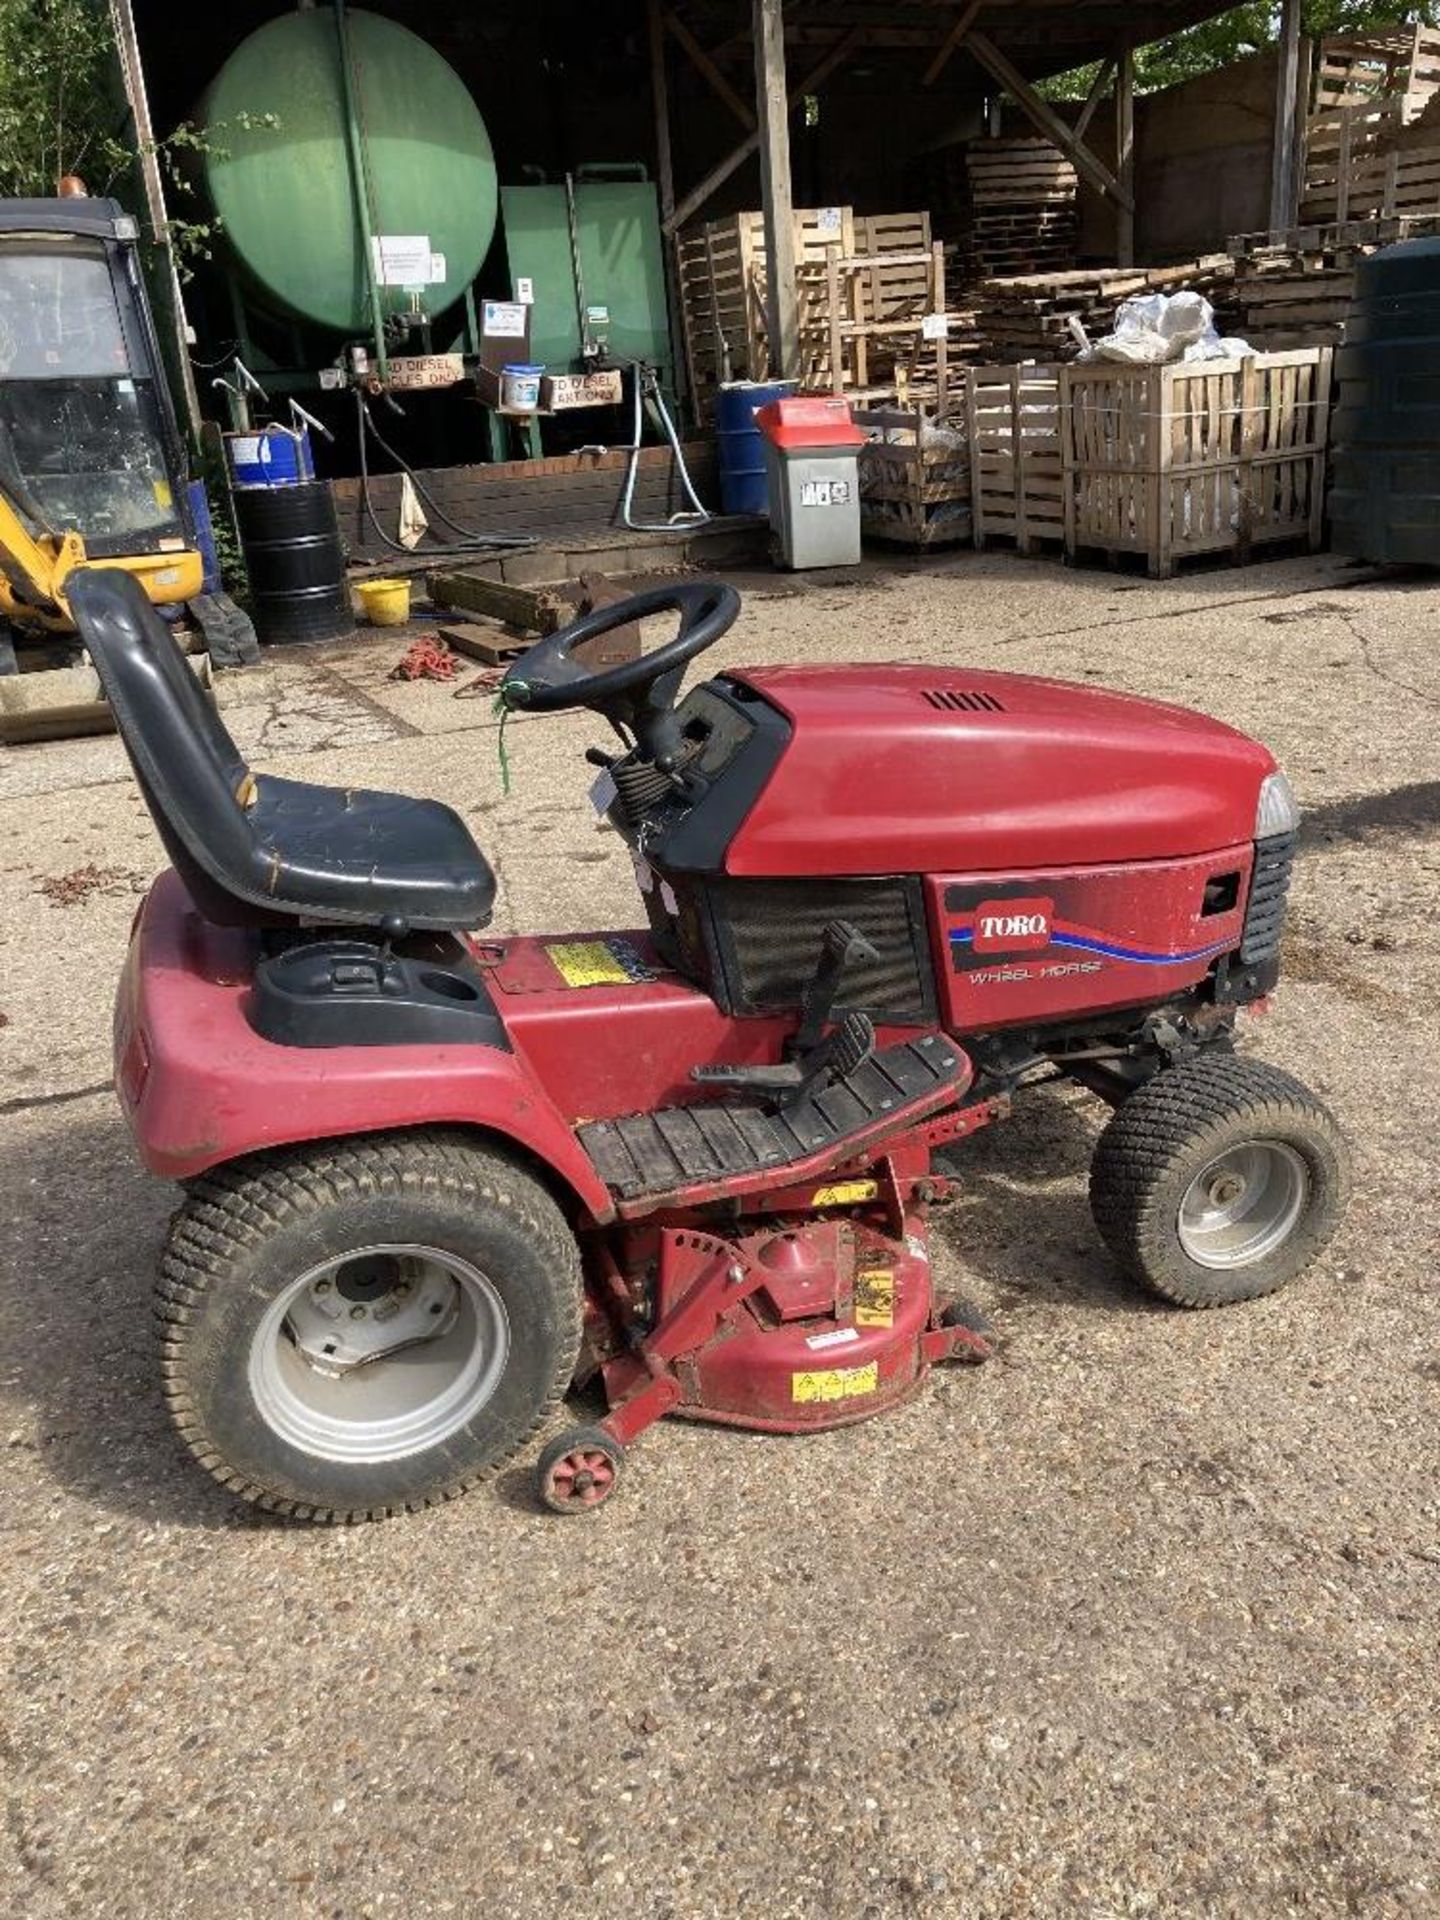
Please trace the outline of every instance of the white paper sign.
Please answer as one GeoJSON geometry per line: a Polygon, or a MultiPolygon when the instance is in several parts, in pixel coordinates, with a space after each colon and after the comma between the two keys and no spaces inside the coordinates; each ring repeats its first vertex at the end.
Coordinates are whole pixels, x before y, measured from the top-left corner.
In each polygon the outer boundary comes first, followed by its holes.
{"type": "Polygon", "coordinates": [[[823,207],[817,211],[817,231],[828,233],[840,233],[843,222],[843,210],[840,206],[823,207]]]}
{"type": "Polygon", "coordinates": [[[922,317],[922,336],[927,342],[946,338],[948,334],[948,316],[944,313],[930,313],[922,317]]]}
{"type": "Polygon", "coordinates": [[[802,482],[800,489],[800,505],[805,508],[839,506],[848,504],[851,498],[851,486],[848,480],[812,480],[802,482]]]}
{"type": "Polygon", "coordinates": [[[515,284],[515,291],[517,302],[528,305],[533,304],[534,300],[533,280],[529,277],[517,277],[515,284]]]}
{"type": "Polygon", "coordinates": [[[486,300],[483,304],[482,333],[489,338],[524,338],[526,331],[526,308],[521,302],[503,302],[486,300]]]}
{"type": "Polygon", "coordinates": [[[447,277],[447,266],[446,257],[443,253],[433,252],[430,257],[430,267],[429,271],[430,283],[439,285],[444,283],[447,277]]]}
{"type": "Polygon", "coordinates": [[[384,286],[407,287],[429,285],[432,279],[431,267],[433,257],[429,237],[425,235],[374,235],[371,239],[373,269],[377,282],[384,286]]]}

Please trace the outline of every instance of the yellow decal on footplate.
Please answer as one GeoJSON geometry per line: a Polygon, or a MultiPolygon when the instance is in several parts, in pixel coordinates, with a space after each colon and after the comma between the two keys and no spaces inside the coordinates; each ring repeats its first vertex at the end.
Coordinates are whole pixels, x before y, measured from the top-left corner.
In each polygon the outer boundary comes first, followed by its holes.
{"type": "Polygon", "coordinates": [[[617,941],[556,942],[546,948],[550,959],[567,985],[576,988],[603,985],[633,984],[654,978],[653,973],[625,942],[617,941]]]}
{"type": "Polygon", "coordinates": [[[878,1363],[873,1362],[867,1365],[851,1368],[796,1373],[792,1375],[792,1400],[797,1404],[835,1401],[872,1394],[878,1388],[878,1363]]]}
{"type": "Polygon", "coordinates": [[[890,1328],[894,1324],[895,1290],[895,1278],[892,1270],[871,1269],[857,1273],[855,1279],[855,1322],[857,1326],[890,1328]]]}
{"type": "Polygon", "coordinates": [[[879,1191],[878,1182],[872,1179],[860,1179],[817,1188],[812,1197],[812,1205],[817,1207],[851,1205],[875,1199],[879,1191]]]}

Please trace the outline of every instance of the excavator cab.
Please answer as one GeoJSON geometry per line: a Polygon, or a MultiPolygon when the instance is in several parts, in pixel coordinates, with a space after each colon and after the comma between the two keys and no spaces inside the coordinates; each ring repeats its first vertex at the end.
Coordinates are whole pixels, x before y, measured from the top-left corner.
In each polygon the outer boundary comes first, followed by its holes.
{"type": "Polygon", "coordinates": [[[174,413],[141,271],[136,223],[113,199],[69,198],[0,201],[0,663],[13,669],[15,637],[73,633],[64,582],[79,564],[133,573],[151,601],[162,607],[192,602],[206,632],[203,563],[187,490],[188,463],[174,413]]]}

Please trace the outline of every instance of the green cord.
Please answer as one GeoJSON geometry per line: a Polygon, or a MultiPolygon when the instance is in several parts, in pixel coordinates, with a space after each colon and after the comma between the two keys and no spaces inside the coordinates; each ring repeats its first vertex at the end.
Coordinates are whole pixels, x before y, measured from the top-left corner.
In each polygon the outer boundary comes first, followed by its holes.
{"type": "Polygon", "coordinates": [[[504,797],[509,797],[511,790],[511,782],[509,760],[505,743],[505,729],[512,710],[503,692],[496,697],[492,710],[500,715],[500,723],[497,736],[499,760],[502,779],[502,792],[504,797]]]}

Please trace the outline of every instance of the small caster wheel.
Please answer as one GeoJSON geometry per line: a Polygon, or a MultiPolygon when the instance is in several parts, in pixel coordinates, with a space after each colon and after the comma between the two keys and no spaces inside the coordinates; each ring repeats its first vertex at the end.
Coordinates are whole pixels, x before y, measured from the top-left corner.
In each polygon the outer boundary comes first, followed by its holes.
{"type": "Polygon", "coordinates": [[[537,1489],[543,1504],[557,1513],[571,1515],[596,1508],[610,1497],[618,1482],[624,1455],[623,1447],[600,1427],[580,1426],[561,1434],[542,1451],[537,1467],[537,1489]]]}
{"type": "Polygon", "coordinates": [[[963,1296],[950,1301],[941,1313],[940,1324],[956,1331],[957,1339],[947,1358],[961,1364],[981,1364],[992,1356],[996,1336],[993,1326],[974,1304],[963,1296]]]}

